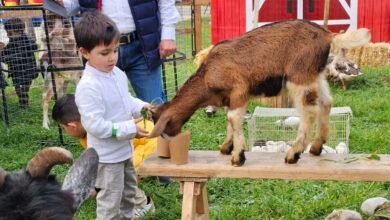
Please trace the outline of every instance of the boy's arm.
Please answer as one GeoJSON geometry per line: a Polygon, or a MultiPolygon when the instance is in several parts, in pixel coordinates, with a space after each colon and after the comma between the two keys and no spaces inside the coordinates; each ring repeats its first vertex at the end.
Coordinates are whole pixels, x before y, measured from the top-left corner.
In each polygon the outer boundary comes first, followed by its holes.
{"type": "Polygon", "coordinates": [[[114,122],[108,121],[104,119],[105,108],[103,104],[103,99],[99,95],[100,92],[96,89],[92,88],[87,88],[79,85],[76,90],[76,103],[78,107],[81,117],[81,121],[86,131],[96,137],[101,138],[109,138],[113,137],[119,140],[127,140],[135,137],[137,132],[136,126],[133,120],[129,120],[121,122],[114,122]]]}
{"type": "Polygon", "coordinates": [[[130,92],[129,94],[130,96],[130,100],[129,100],[131,104],[131,111],[132,115],[139,115],[141,111],[144,107],[150,106],[150,104],[139,99],[132,96],[130,92]]]}
{"type": "Polygon", "coordinates": [[[28,40],[29,38],[29,43],[28,47],[29,45],[29,50],[34,52],[38,50],[38,47],[36,43],[33,39],[29,37],[28,40]]]}
{"type": "Polygon", "coordinates": [[[103,115],[104,117],[105,107],[101,103],[103,102],[102,98],[97,95],[100,93],[92,88],[83,87],[84,86],[80,85],[76,88],[75,99],[78,109],[81,116],[81,120],[82,124],[86,131],[96,137],[101,138],[107,138],[111,137],[111,133],[112,123],[104,120],[103,115]]]}

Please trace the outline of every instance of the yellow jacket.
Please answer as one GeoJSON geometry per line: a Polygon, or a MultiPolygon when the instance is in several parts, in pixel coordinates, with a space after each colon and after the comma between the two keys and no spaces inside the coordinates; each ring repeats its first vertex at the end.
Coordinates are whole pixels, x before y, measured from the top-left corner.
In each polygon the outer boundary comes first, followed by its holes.
{"type": "MultiPolygon", "coordinates": [[[[133,155],[133,161],[136,171],[139,167],[142,161],[146,159],[149,155],[155,151],[157,146],[157,139],[155,138],[150,139],[144,138],[136,138],[132,139],[134,148],[133,155]]],[[[147,120],[146,123],[146,130],[149,132],[153,131],[154,125],[152,122],[147,120]]],[[[85,138],[81,138],[80,141],[81,146],[85,149],[87,146],[87,139],[85,138]]],[[[138,126],[144,127],[144,122],[142,121],[138,123],[138,126]]]]}

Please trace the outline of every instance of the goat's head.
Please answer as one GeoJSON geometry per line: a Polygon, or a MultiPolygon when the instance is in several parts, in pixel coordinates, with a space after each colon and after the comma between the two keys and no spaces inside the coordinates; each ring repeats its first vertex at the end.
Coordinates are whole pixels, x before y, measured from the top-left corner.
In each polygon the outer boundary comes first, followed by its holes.
{"type": "Polygon", "coordinates": [[[170,139],[180,133],[182,126],[185,124],[192,114],[185,116],[188,114],[183,114],[180,110],[170,105],[170,102],[151,108],[150,112],[153,120],[155,124],[153,131],[150,133],[149,137],[154,137],[161,136],[166,139],[170,139]]]}
{"type": "Polygon", "coordinates": [[[350,60],[345,56],[345,49],[342,48],[336,56],[334,56],[330,55],[328,59],[329,72],[329,76],[337,78],[349,79],[357,76],[362,75],[359,68],[357,64],[350,60]]]}
{"type": "Polygon", "coordinates": [[[27,168],[12,174],[7,174],[4,170],[0,169],[0,218],[5,220],[24,219],[71,219],[79,206],[89,195],[91,187],[93,187],[96,179],[98,162],[98,156],[95,150],[91,148],[85,151],[74,164],[69,171],[64,180],[62,187],[54,175],[49,175],[51,168],[57,164],[72,163],[72,154],[68,151],[62,148],[56,147],[50,147],[42,150],[28,163],[27,168]]]}

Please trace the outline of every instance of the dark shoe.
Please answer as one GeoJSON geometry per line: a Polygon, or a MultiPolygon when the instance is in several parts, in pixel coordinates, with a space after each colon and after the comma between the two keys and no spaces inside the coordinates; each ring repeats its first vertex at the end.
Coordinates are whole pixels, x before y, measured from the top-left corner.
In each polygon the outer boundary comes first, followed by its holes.
{"type": "Polygon", "coordinates": [[[208,117],[214,117],[216,113],[216,111],[214,107],[212,106],[208,106],[204,108],[204,111],[208,117]]]}
{"type": "Polygon", "coordinates": [[[166,176],[158,176],[157,178],[161,184],[166,185],[170,184],[172,181],[170,177],[166,176]]]}

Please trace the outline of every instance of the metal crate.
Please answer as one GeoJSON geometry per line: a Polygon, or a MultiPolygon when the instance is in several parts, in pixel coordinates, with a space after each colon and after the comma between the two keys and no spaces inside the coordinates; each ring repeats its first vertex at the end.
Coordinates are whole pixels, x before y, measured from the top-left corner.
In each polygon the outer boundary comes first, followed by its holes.
{"type": "MultiPolygon", "coordinates": [[[[249,121],[248,130],[248,145],[251,151],[254,146],[258,147],[260,146],[265,147],[270,144],[276,143],[279,149],[271,151],[286,151],[291,146],[295,139],[297,134],[299,122],[299,116],[298,111],[294,108],[278,108],[256,107],[254,113],[249,121]]],[[[331,148],[335,149],[339,146],[345,146],[348,152],[350,129],[350,122],[352,115],[352,111],[350,107],[332,107],[330,115],[330,126],[329,137],[326,145],[331,148]]],[[[311,138],[313,138],[315,134],[315,126],[313,126],[311,138]]]]}

